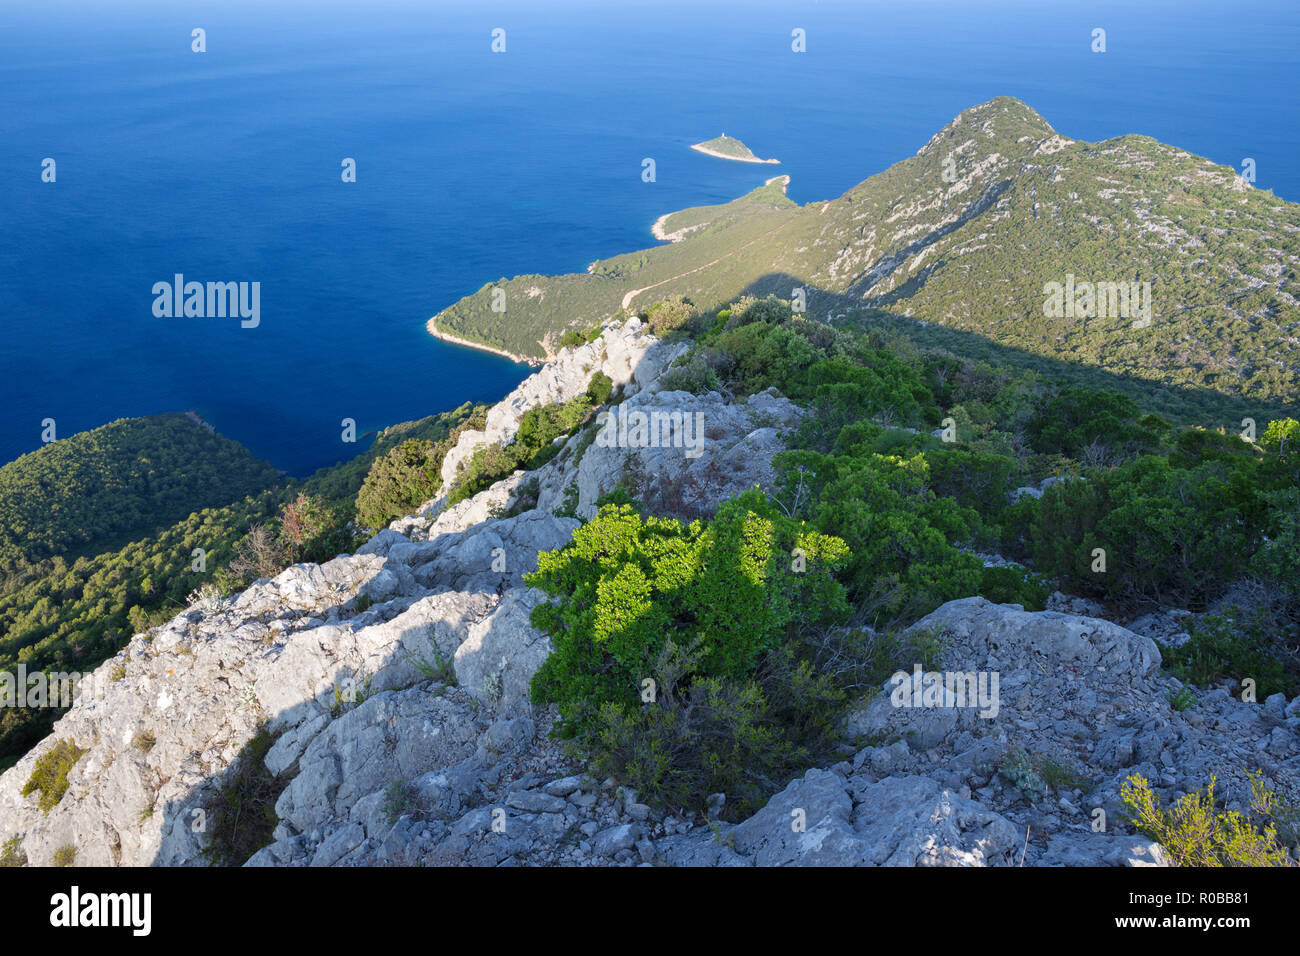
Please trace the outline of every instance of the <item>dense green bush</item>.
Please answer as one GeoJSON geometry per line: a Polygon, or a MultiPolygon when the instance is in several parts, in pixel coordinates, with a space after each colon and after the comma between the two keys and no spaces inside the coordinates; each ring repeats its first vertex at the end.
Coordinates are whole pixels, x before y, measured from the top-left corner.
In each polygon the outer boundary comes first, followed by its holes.
{"type": "Polygon", "coordinates": [[[612,380],[605,372],[598,370],[593,374],[586,390],[586,395],[589,405],[594,408],[605,404],[613,394],[614,388],[612,380]]]}
{"type": "Polygon", "coordinates": [[[377,529],[385,527],[392,521],[407,514],[436,495],[441,483],[440,470],[448,445],[419,439],[409,439],[394,448],[373,463],[356,497],[357,518],[368,528],[377,529]]]}
{"type": "Polygon", "coordinates": [[[1019,604],[1029,611],[1037,611],[1045,609],[1051,588],[1043,577],[1025,568],[1014,565],[999,565],[984,568],[981,575],[978,594],[995,603],[1019,604]]]}
{"type": "Polygon", "coordinates": [[[1162,655],[1166,668],[1181,680],[1204,687],[1211,686],[1226,678],[1239,684],[1248,678],[1254,680],[1257,698],[1262,700],[1279,691],[1293,697],[1300,692],[1300,669],[1293,655],[1289,654],[1277,626],[1277,619],[1266,609],[1246,610],[1234,606],[1223,613],[1203,616],[1191,627],[1189,639],[1179,648],[1165,648],[1162,655]]]}
{"type": "Polygon", "coordinates": [[[1292,602],[1300,603],[1300,488],[1292,488],[1263,492],[1260,496],[1267,508],[1264,519],[1264,542],[1251,560],[1251,569],[1268,581],[1272,587],[1288,595],[1292,602]]]}
{"type": "Polygon", "coordinates": [[[953,498],[960,504],[974,510],[989,521],[999,522],[1008,505],[1009,495],[1023,477],[1018,463],[1008,456],[954,448],[943,448],[929,450],[926,455],[930,472],[930,487],[936,496],[953,498]]]}
{"type": "Polygon", "coordinates": [[[1257,461],[1257,452],[1253,446],[1238,436],[1197,428],[1190,428],[1179,433],[1174,439],[1168,458],[1170,465],[1180,468],[1192,468],[1201,463],[1212,460],[1225,462],[1231,465],[1257,461]]]}
{"type": "Polygon", "coordinates": [[[1251,468],[1233,467],[1218,459],[1190,468],[1177,468],[1160,456],[1146,456],[1108,471],[1091,471],[1084,480],[1060,482],[1047,489],[1037,506],[1029,505],[1018,512],[1028,518],[1033,555],[1039,570],[1059,577],[1067,586],[1123,602],[1142,602],[1196,608],[1204,607],[1246,569],[1258,545],[1264,510],[1252,490],[1251,468]],[[1104,550],[1105,570],[1092,570],[1104,550]]]}
{"type": "Polygon", "coordinates": [[[878,621],[904,623],[919,618],[948,600],[978,594],[984,570],[982,560],[961,551],[953,544],[971,540],[980,516],[949,498],[937,498],[929,488],[928,464],[923,453],[907,458],[883,455],[863,449],[861,454],[825,455],[810,451],[790,451],[777,456],[776,463],[782,474],[780,500],[791,502],[794,513],[824,533],[837,535],[852,544],[852,557],[843,577],[858,608],[878,621]]]}
{"type": "Polygon", "coordinates": [[[571,330],[562,334],[558,342],[558,348],[579,347],[590,343],[599,338],[603,331],[603,327],[599,325],[583,330],[571,330]]]}
{"type": "Polygon", "coordinates": [[[645,319],[654,335],[662,336],[678,331],[686,327],[699,316],[699,312],[688,299],[681,296],[674,296],[653,305],[645,312],[645,319]]]}
{"type": "Polygon", "coordinates": [[[812,760],[829,752],[838,737],[850,682],[862,676],[819,669],[817,654],[827,646],[826,632],[849,614],[842,588],[833,577],[848,556],[842,540],[802,527],[761,494],[752,490],[723,505],[710,523],[644,518],[629,504],[605,504],[562,550],[540,555],[538,569],[527,582],[563,600],[536,608],[532,623],[551,636],[555,648],[532,681],[533,701],[559,705],[563,733],[573,738],[594,767],[627,783],[654,805],[701,811],[709,793],[726,792],[728,816],[747,815],[812,760]]]}
{"type": "Polygon", "coordinates": [[[716,369],[710,364],[709,359],[704,352],[694,352],[669,368],[662,377],[660,384],[664,391],[686,391],[695,394],[703,394],[721,389],[722,385],[716,369]]]}
{"type": "Polygon", "coordinates": [[[1290,418],[1286,418],[1270,422],[1259,443],[1284,458],[1300,454],[1300,421],[1290,418]]]}
{"type": "Polygon", "coordinates": [[[1158,448],[1163,429],[1159,420],[1140,423],[1141,410],[1130,396],[1117,392],[1107,392],[1078,388],[1066,388],[1048,403],[1027,427],[1033,447],[1040,453],[1057,453],[1080,459],[1091,446],[1102,447],[1108,452],[1125,458],[1158,448]]]}
{"type": "Polygon", "coordinates": [[[533,702],[558,704],[567,733],[588,731],[601,707],[610,702],[634,707],[667,642],[690,648],[701,676],[743,679],[752,674],[762,658],[800,628],[819,626],[847,615],[842,589],[832,576],[848,555],[841,540],[803,528],[755,491],[723,504],[712,523],[695,522],[688,526],[671,519],[642,518],[629,505],[606,506],[560,551],[539,555],[538,570],[527,578],[529,584],[564,599],[562,603],[540,605],[532,614],[533,625],[552,636],[554,649],[532,681],[533,702]]]}

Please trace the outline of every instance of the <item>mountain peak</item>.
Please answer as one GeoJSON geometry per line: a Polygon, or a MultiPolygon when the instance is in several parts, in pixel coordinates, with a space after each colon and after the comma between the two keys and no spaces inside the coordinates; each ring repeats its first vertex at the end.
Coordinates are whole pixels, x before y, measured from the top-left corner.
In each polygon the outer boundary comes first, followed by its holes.
{"type": "Polygon", "coordinates": [[[1000,148],[1003,153],[1014,151],[1006,148],[1018,143],[1038,143],[1057,134],[1051,125],[1031,107],[1022,101],[1011,96],[999,96],[962,111],[929,140],[917,154],[922,154],[937,144],[968,141],[976,133],[984,143],[986,152],[1000,148]]]}

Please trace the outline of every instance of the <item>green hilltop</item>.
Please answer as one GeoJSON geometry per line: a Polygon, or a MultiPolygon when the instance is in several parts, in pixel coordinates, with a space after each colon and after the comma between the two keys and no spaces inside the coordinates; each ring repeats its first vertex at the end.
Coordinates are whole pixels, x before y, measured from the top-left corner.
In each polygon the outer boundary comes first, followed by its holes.
{"type": "Polygon", "coordinates": [[[553,353],[562,334],[681,295],[702,309],[717,308],[745,294],[790,299],[802,288],[810,315],[832,321],[899,321],[930,334],[916,319],[1023,357],[1099,369],[1139,382],[1215,392],[1250,402],[1293,406],[1300,391],[1300,307],[1294,286],[1300,258],[1300,206],[1246,185],[1232,169],[1145,137],[1129,135],[1094,144],[1061,137],[1030,106],[1002,96],[961,113],[912,156],[854,186],[838,199],[798,206],[775,181],[727,204],[684,210],[662,220],[662,233],[679,233],[679,241],[594,262],[586,275],[524,276],[487,285],[436,315],[434,325],[457,336],[538,359],[553,353]],[[1129,317],[1053,317],[1045,308],[1045,287],[1071,279],[1095,283],[1151,283],[1152,322],[1140,328],[1129,317]],[[491,290],[500,285],[507,293],[506,313],[491,311],[491,290]]]}
{"type": "Polygon", "coordinates": [[[98,553],[146,532],[160,530],[193,512],[261,491],[276,483],[279,473],[268,463],[255,458],[239,443],[214,433],[181,414],[162,414],[143,418],[124,419],[53,442],[0,467],[0,573],[13,574],[57,555],[72,560],[84,553],[98,553]]]}
{"type": "Polygon", "coordinates": [[[721,158],[739,161],[772,164],[776,164],[779,160],[773,159],[762,159],[757,157],[741,140],[728,136],[724,133],[718,137],[704,142],[692,145],[692,149],[721,158]]]}

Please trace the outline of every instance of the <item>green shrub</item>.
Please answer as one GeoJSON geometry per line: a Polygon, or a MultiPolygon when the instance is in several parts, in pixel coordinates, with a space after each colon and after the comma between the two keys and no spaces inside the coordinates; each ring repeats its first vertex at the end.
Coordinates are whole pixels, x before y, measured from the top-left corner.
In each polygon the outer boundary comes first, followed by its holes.
{"type": "Polygon", "coordinates": [[[584,330],[571,330],[564,333],[560,338],[558,344],[559,348],[579,347],[592,342],[599,338],[603,331],[603,326],[598,325],[584,330]]]}
{"type": "Polygon", "coordinates": [[[1296,865],[1279,839],[1277,825],[1272,818],[1278,800],[1256,777],[1252,777],[1251,814],[1247,815],[1218,808],[1214,796],[1216,780],[1213,776],[1204,791],[1185,794],[1168,809],[1163,809],[1146,779],[1135,773],[1121,787],[1121,798],[1132,816],[1132,824],[1146,836],[1162,845],[1176,866],[1218,867],[1235,866],[1281,866],[1296,865]]]}
{"type": "Polygon", "coordinates": [[[386,791],[383,811],[386,819],[391,824],[395,824],[401,816],[410,811],[414,804],[415,789],[407,781],[397,780],[392,783],[386,791]]]}
{"type": "Polygon", "coordinates": [[[699,312],[689,301],[681,296],[674,296],[650,307],[644,315],[654,335],[663,336],[682,329],[698,317],[699,312]]]}
{"type": "MultiPolygon", "coordinates": [[[[433,662],[406,652],[404,656],[406,661],[416,670],[423,680],[434,681],[450,686],[458,686],[458,679],[455,671],[453,658],[444,657],[435,643],[431,643],[431,647],[434,658],[433,662]]],[[[368,695],[369,682],[365,688],[368,695]]]]}
{"type": "Polygon", "coordinates": [[[1193,468],[1205,461],[1216,460],[1235,464],[1256,461],[1256,450],[1252,445],[1235,434],[1231,435],[1199,428],[1190,428],[1184,430],[1175,437],[1168,459],[1171,465],[1178,468],[1193,468]]]}
{"type": "Polygon", "coordinates": [[[1178,712],[1182,712],[1191,708],[1196,703],[1196,697],[1194,692],[1189,686],[1184,686],[1175,691],[1171,689],[1167,695],[1171,707],[1178,712]]]}
{"type": "Polygon", "coordinates": [[[686,391],[696,395],[718,390],[722,387],[716,370],[712,367],[702,352],[694,352],[680,364],[676,364],[665,372],[661,379],[661,385],[664,391],[686,391]]]}
{"type": "Polygon", "coordinates": [[[613,489],[600,496],[595,503],[597,510],[609,505],[630,507],[639,514],[645,515],[645,509],[643,503],[634,498],[626,486],[620,483],[613,489]]]}
{"type": "Polygon", "coordinates": [[[1046,489],[1040,502],[1016,513],[1029,514],[1033,557],[1039,570],[1060,578],[1066,587],[1099,593],[1119,602],[1201,608],[1219,596],[1247,567],[1258,544],[1264,509],[1251,491],[1253,471],[1232,468],[1222,461],[1210,461],[1189,469],[1176,468],[1159,456],[1148,456],[1105,472],[1091,471],[1085,480],[1064,481],[1046,489]],[[1105,550],[1106,571],[1093,571],[1094,551],[1105,550]]]}
{"type": "Polygon", "coordinates": [[[507,445],[495,444],[476,451],[457,476],[455,486],[448,497],[448,503],[453,504],[467,499],[521,468],[531,470],[542,466],[559,452],[561,446],[556,439],[572,434],[588,422],[594,409],[603,403],[595,400],[603,395],[606,402],[612,393],[612,382],[603,372],[597,371],[592,378],[585,393],[566,402],[531,408],[523,414],[514,439],[507,445]]]}
{"type": "Polygon", "coordinates": [[[1042,576],[1016,564],[985,567],[982,571],[978,594],[995,603],[1021,605],[1028,611],[1040,611],[1045,609],[1051,589],[1042,576]]]}
{"type": "Polygon", "coordinates": [[[638,705],[606,702],[598,712],[589,745],[592,768],[626,783],[651,805],[697,813],[703,812],[708,794],[726,793],[724,819],[741,819],[760,809],[766,800],[806,766],[829,753],[842,725],[845,696],[828,677],[815,674],[808,662],[795,662],[787,649],[771,656],[753,679],[698,676],[686,682],[681,679],[699,666],[669,641],[654,672],[657,699],[638,705]]]}
{"type": "Polygon", "coordinates": [[[1132,398],[1120,392],[1094,390],[1079,388],[1066,388],[1048,402],[1027,427],[1033,449],[1044,454],[1063,454],[1078,459],[1091,447],[1102,447],[1117,456],[1125,458],[1158,448],[1162,431],[1161,422],[1138,423],[1140,410],[1132,398]]]}
{"type": "Polygon", "coordinates": [[[694,522],[687,527],[672,519],[642,518],[628,505],[605,506],[562,550],[539,555],[537,571],[527,577],[528,584],[565,599],[559,604],[542,604],[533,611],[532,624],[551,636],[555,649],[532,680],[533,702],[558,704],[566,733],[586,732],[606,702],[636,707],[643,680],[649,678],[667,642],[691,648],[701,676],[743,679],[752,674],[764,653],[773,651],[796,630],[844,617],[847,611],[842,589],[832,576],[848,555],[842,540],[802,528],[757,492],[748,492],[723,505],[712,523],[694,522]]]}
{"type": "Polygon", "coordinates": [[[1004,509],[1019,476],[1017,463],[1007,456],[959,449],[940,448],[928,451],[931,488],[937,496],[954,498],[962,505],[973,508],[983,515],[996,516],[1004,509]]]}
{"type": "Polygon", "coordinates": [[[279,517],[279,541],[290,563],[309,562],[322,563],[351,548],[353,536],[345,509],[328,503],[322,496],[301,492],[282,507],[279,517]]]}
{"type": "Polygon", "coordinates": [[[1251,569],[1268,580],[1271,586],[1278,591],[1287,594],[1292,602],[1300,602],[1300,539],[1300,488],[1289,488],[1264,493],[1260,496],[1267,506],[1264,542],[1251,560],[1251,569]]]}
{"type": "Polygon", "coordinates": [[[789,321],[794,315],[790,303],[772,296],[761,299],[751,296],[743,296],[727,310],[727,328],[735,328],[747,324],[756,323],[774,325],[789,321]]]}
{"type": "Polygon", "coordinates": [[[969,540],[979,523],[978,514],[949,498],[936,498],[928,488],[929,474],[925,455],[887,456],[854,447],[852,455],[824,455],[810,451],[785,452],[776,457],[781,501],[791,503],[793,513],[824,533],[836,535],[851,543],[852,555],[844,576],[851,597],[862,612],[870,611],[879,622],[902,623],[913,621],[951,599],[979,594],[984,571],[982,560],[960,551],[951,542],[969,540]]]}
{"type": "Polygon", "coordinates": [[[1226,613],[1202,617],[1192,628],[1189,639],[1179,648],[1166,648],[1162,654],[1166,668],[1182,681],[1203,687],[1212,686],[1226,677],[1238,683],[1246,679],[1254,679],[1258,698],[1262,699],[1279,692],[1292,696],[1300,692],[1300,671],[1286,663],[1289,656],[1271,614],[1265,609],[1250,611],[1232,607],[1226,613]]]}
{"type": "Polygon", "coordinates": [[[1294,455],[1300,451],[1300,421],[1290,418],[1271,421],[1260,441],[1262,446],[1284,457],[1294,455]]]}
{"type": "Polygon", "coordinates": [[[21,838],[15,835],[4,842],[0,852],[0,867],[19,867],[26,866],[28,862],[27,856],[21,845],[21,838]]]}
{"type": "Polygon", "coordinates": [[[70,845],[66,845],[57,849],[53,855],[52,866],[57,867],[74,867],[77,854],[76,846],[70,845]]]}
{"type": "Polygon", "coordinates": [[[46,814],[58,804],[68,789],[68,772],[87,751],[79,748],[69,739],[60,739],[36,761],[31,775],[21,791],[24,797],[34,792],[39,793],[37,805],[46,814]]]}
{"type": "Polygon", "coordinates": [[[408,514],[437,494],[441,483],[440,471],[448,443],[409,438],[372,463],[356,499],[357,518],[368,528],[377,529],[386,527],[391,521],[408,514]]]}
{"type": "Polygon", "coordinates": [[[609,400],[613,392],[613,381],[605,372],[597,370],[592,376],[586,391],[586,395],[589,405],[593,408],[603,405],[609,400]]]}

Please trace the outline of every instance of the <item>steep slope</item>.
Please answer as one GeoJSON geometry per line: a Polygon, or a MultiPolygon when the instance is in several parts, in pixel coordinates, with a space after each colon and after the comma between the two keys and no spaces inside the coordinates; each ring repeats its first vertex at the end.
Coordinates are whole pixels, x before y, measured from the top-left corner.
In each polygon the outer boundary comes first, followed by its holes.
{"type": "Polygon", "coordinates": [[[834,320],[874,309],[950,326],[1034,355],[1097,367],[1147,380],[1207,388],[1271,403],[1294,404],[1300,391],[1295,280],[1300,259],[1300,206],[1252,188],[1231,169],[1141,136],[1127,136],[1094,144],[1069,140],[1019,100],[1001,97],[961,113],[911,157],[853,187],[838,199],[801,206],[776,200],[772,184],[726,205],[678,212],[657,223],[657,235],[680,241],[591,264],[588,276],[530,276],[486,286],[433,318],[432,324],[466,338],[537,356],[565,329],[585,327],[675,293],[703,308],[718,307],[745,292],[791,299],[802,288],[810,313],[834,320]],[[1138,297],[1124,311],[1115,293],[1076,310],[1053,310],[1048,284],[1138,286],[1138,297]],[[505,313],[491,311],[492,289],[505,288],[505,313]]]}

